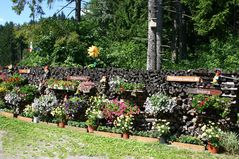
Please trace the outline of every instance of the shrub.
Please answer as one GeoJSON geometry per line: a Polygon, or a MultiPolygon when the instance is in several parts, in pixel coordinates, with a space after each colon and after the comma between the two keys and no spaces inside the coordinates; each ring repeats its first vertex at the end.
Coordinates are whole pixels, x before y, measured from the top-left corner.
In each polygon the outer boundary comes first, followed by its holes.
{"type": "Polygon", "coordinates": [[[23,116],[32,118],[34,113],[33,114],[33,109],[31,105],[27,105],[25,109],[24,109],[22,114],[23,116]]]}
{"type": "Polygon", "coordinates": [[[199,113],[201,113],[207,110],[207,108],[212,108],[219,112],[220,116],[224,118],[230,113],[231,99],[217,96],[213,96],[203,95],[200,94],[198,95],[193,96],[192,105],[192,107],[196,109],[199,113]]]}
{"type": "Polygon", "coordinates": [[[24,86],[20,88],[19,92],[22,97],[25,101],[32,102],[34,98],[37,93],[38,90],[36,86],[32,85],[24,85],[24,86]]]}
{"type": "Polygon", "coordinates": [[[176,138],[176,141],[183,143],[186,143],[199,145],[203,145],[203,143],[198,137],[187,135],[183,135],[178,138],[176,138]]]}
{"type": "Polygon", "coordinates": [[[5,103],[3,99],[0,99],[0,109],[4,109],[6,107],[5,103]]]}
{"type": "Polygon", "coordinates": [[[69,120],[67,123],[67,125],[76,127],[85,128],[86,128],[86,123],[85,122],[81,122],[69,120]]]}
{"type": "Polygon", "coordinates": [[[239,141],[238,134],[237,134],[233,132],[223,132],[221,140],[221,145],[224,149],[224,150],[230,154],[239,154],[239,141]]]}
{"type": "Polygon", "coordinates": [[[144,105],[145,105],[145,111],[148,115],[152,115],[155,116],[159,113],[171,113],[173,112],[175,107],[177,106],[176,102],[176,98],[171,98],[164,94],[160,93],[157,93],[148,98],[147,99],[144,105]]]}

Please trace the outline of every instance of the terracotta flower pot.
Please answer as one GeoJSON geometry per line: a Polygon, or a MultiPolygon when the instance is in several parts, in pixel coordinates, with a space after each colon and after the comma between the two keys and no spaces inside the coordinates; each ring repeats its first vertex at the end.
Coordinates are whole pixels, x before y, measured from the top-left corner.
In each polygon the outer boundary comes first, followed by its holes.
{"type": "Polygon", "coordinates": [[[65,123],[63,122],[59,122],[59,125],[57,125],[61,128],[65,128],[65,123]]]}
{"type": "Polygon", "coordinates": [[[214,154],[218,153],[219,149],[219,148],[214,146],[210,143],[208,143],[207,148],[209,152],[214,154]]]}
{"type": "Polygon", "coordinates": [[[129,139],[129,133],[123,133],[122,136],[123,139],[129,139]]]}
{"type": "Polygon", "coordinates": [[[94,131],[94,127],[92,126],[88,126],[87,131],[88,129],[88,133],[93,133],[94,131]]]}

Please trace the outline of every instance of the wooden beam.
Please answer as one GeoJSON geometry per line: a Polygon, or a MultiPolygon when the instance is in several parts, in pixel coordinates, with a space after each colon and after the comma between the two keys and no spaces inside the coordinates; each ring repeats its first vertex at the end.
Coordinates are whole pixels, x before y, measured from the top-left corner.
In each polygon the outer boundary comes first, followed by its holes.
{"type": "Polygon", "coordinates": [[[29,74],[30,73],[30,69],[20,69],[18,70],[19,74],[29,74]]]}
{"type": "Polygon", "coordinates": [[[201,77],[195,76],[167,76],[166,79],[167,81],[176,82],[202,82],[202,81],[201,77]]]}
{"type": "Polygon", "coordinates": [[[85,81],[89,81],[90,80],[90,76],[69,76],[68,75],[67,80],[74,80],[85,81]]]}
{"type": "Polygon", "coordinates": [[[221,90],[211,89],[204,89],[192,88],[188,88],[184,90],[186,91],[185,92],[192,94],[199,94],[214,95],[221,95],[222,93],[222,91],[221,90]]]}

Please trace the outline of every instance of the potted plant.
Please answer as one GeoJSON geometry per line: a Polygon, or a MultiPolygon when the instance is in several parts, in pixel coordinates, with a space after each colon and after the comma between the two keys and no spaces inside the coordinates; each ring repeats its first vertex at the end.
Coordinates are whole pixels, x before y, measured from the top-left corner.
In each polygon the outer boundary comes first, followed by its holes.
{"type": "Polygon", "coordinates": [[[102,110],[102,108],[107,101],[107,99],[103,96],[99,96],[95,97],[91,97],[89,101],[90,105],[90,106],[86,111],[86,116],[87,118],[86,123],[88,127],[88,132],[93,132],[94,128],[96,128],[96,127],[98,124],[99,119],[103,119],[104,117],[102,110]]]}
{"type": "Polygon", "coordinates": [[[176,101],[177,101],[175,97],[172,98],[162,93],[157,93],[155,94],[154,94],[150,97],[147,98],[145,104],[144,102],[145,111],[147,116],[154,116],[154,117],[158,116],[159,113],[173,113],[177,105],[176,101]]]}
{"type": "Polygon", "coordinates": [[[23,101],[29,104],[30,103],[35,99],[33,98],[37,95],[37,91],[38,91],[36,86],[32,85],[25,85],[21,87],[20,86],[19,93],[21,97],[22,97],[23,101]]]}
{"type": "Polygon", "coordinates": [[[67,99],[67,95],[64,100],[64,103],[66,110],[67,117],[71,120],[84,120],[84,116],[86,109],[86,103],[84,99],[83,101],[83,98],[75,96],[71,97],[67,99]]]}
{"type": "Polygon", "coordinates": [[[118,116],[114,122],[114,125],[121,130],[122,135],[124,139],[128,139],[129,137],[129,135],[133,125],[133,115],[127,115],[123,114],[119,116],[118,116]]]}
{"type": "Polygon", "coordinates": [[[21,98],[15,91],[10,91],[12,92],[7,93],[4,98],[6,102],[6,103],[10,104],[10,106],[13,112],[14,117],[18,117],[17,116],[19,113],[19,106],[22,99],[21,98]]]}
{"type": "Polygon", "coordinates": [[[97,126],[98,124],[99,119],[102,118],[103,118],[102,115],[102,111],[96,109],[88,108],[86,111],[87,121],[86,119],[86,124],[88,127],[87,129],[89,133],[92,133],[97,126]]]}
{"type": "Polygon", "coordinates": [[[58,123],[59,121],[59,126],[60,128],[64,128],[65,127],[66,117],[66,110],[64,106],[60,105],[60,106],[53,108],[53,111],[52,109],[51,113],[56,119],[58,123]]]}
{"type": "Polygon", "coordinates": [[[208,122],[210,123],[201,127],[202,132],[203,133],[199,136],[202,140],[207,141],[207,148],[209,152],[214,153],[218,153],[220,146],[220,138],[222,134],[222,130],[215,125],[216,124],[212,122],[208,122]]]}
{"type": "Polygon", "coordinates": [[[169,122],[164,119],[158,119],[154,121],[153,124],[152,129],[156,131],[158,131],[160,139],[160,143],[166,143],[168,135],[169,135],[170,131],[170,122],[169,122]]]}
{"type": "Polygon", "coordinates": [[[33,122],[35,123],[39,123],[40,119],[39,120],[40,113],[38,105],[32,104],[32,110],[33,122]]]}
{"type": "Polygon", "coordinates": [[[32,102],[32,106],[36,111],[37,109],[36,114],[37,115],[42,119],[40,120],[44,120],[48,118],[52,109],[58,105],[58,101],[55,95],[54,95],[50,93],[50,94],[40,96],[39,98],[35,98],[33,104],[32,102]]]}

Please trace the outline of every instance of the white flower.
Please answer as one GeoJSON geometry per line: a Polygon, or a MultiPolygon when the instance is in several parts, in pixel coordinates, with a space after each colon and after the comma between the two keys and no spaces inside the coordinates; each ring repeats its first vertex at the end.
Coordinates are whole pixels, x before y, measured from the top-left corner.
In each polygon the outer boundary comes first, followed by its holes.
{"type": "Polygon", "coordinates": [[[202,128],[201,126],[201,130],[204,131],[206,130],[206,126],[205,124],[202,128]]]}

